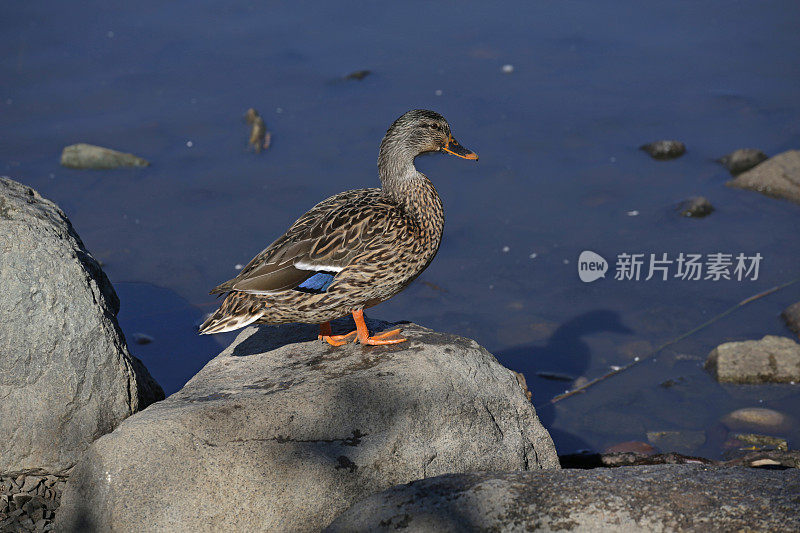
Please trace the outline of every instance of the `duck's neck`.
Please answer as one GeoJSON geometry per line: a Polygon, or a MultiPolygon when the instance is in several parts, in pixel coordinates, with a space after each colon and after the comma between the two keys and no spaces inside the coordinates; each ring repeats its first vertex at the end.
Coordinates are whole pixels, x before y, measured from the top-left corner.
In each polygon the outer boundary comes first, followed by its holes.
{"type": "Polygon", "coordinates": [[[403,207],[404,211],[418,224],[420,229],[436,240],[440,239],[443,230],[444,218],[442,202],[434,186],[425,175],[417,171],[414,165],[414,159],[416,155],[396,149],[391,151],[386,150],[385,142],[381,147],[378,164],[383,193],[393,201],[403,207]]]}

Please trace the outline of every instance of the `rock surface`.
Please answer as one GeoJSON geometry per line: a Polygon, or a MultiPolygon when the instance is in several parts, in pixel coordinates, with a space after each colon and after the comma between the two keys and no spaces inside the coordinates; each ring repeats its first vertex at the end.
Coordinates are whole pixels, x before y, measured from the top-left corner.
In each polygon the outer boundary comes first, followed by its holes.
{"type": "Polygon", "coordinates": [[[685,217],[696,218],[701,218],[710,214],[715,210],[707,198],[701,196],[699,197],[691,197],[679,204],[678,209],[681,215],[685,217]]]}
{"type": "Polygon", "coordinates": [[[735,176],[754,167],[769,158],[765,153],[757,149],[746,148],[736,150],[724,156],[718,160],[731,174],[735,176]]]}
{"type": "Polygon", "coordinates": [[[796,302],[785,309],[781,314],[781,316],[788,327],[796,334],[800,337],[800,302],[796,302]]]}
{"type": "Polygon", "coordinates": [[[703,465],[661,465],[607,469],[445,475],[395,487],[361,501],[337,518],[325,531],[329,533],[361,531],[387,531],[405,530],[416,532],[497,531],[509,532],[578,530],[623,532],[646,531],[794,531],[800,530],[800,516],[797,512],[800,489],[800,471],[793,469],[784,471],[710,467],[703,465]]]}
{"type": "Polygon", "coordinates": [[[116,320],[119,302],[111,284],[94,259],[85,248],[66,217],[58,207],[32,189],[7,178],[0,178],[0,316],[4,317],[0,335],[0,433],[3,443],[0,459],[0,473],[35,473],[58,474],[66,472],[95,439],[112,430],[126,417],[164,395],[141,363],[130,355],[116,320]]]}
{"type": "Polygon", "coordinates": [[[82,143],[66,146],[62,152],[60,164],[65,167],[79,169],[108,169],[124,167],[148,167],[150,163],[146,160],[129,153],[125,153],[103,147],[82,143]]]}
{"type": "Polygon", "coordinates": [[[741,174],[726,184],[732,187],[757,191],[769,196],[786,199],[800,204],[800,150],[790,150],[774,156],[752,169],[741,174]]]}
{"type": "Polygon", "coordinates": [[[784,383],[800,381],[800,344],[786,337],[768,335],[760,340],[724,343],[712,350],[705,363],[705,368],[710,371],[719,382],[740,383],[784,383]]]}
{"type": "Polygon", "coordinates": [[[684,154],[686,150],[685,146],[682,142],[675,140],[662,140],[643,145],[639,148],[655,159],[662,160],[667,160],[677,158],[684,154]]]}
{"type": "MultiPolygon", "coordinates": [[[[297,325],[245,329],[229,348],[207,364],[182,390],[125,421],[118,429],[97,441],[72,472],[57,518],[58,531],[140,531],[144,524],[151,530],[216,531],[317,531],[356,501],[398,483],[449,472],[559,468],[555,448],[513,373],[473,341],[405,323],[406,344],[373,347],[349,344],[337,349],[317,340],[318,327],[297,325]]],[[[335,323],[340,330],[352,330],[352,321],[335,323]]],[[[372,332],[383,329],[371,321],[372,332]]]]}

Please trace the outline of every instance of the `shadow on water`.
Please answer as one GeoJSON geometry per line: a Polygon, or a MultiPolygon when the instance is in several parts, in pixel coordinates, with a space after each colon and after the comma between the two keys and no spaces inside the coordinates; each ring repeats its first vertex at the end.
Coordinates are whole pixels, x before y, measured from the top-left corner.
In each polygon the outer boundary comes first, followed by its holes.
{"type": "Polygon", "coordinates": [[[202,312],[171,290],[144,283],[116,283],[115,288],[121,303],[118,320],[127,340],[130,352],[143,362],[151,374],[162,387],[167,396],[177,391],[209,361],[221,351],[221,345],[211,337],[198,335],[195,323],[202,312]],[[139,344],[136,339],[146,334],[145,344],[139,344]]]}
{"type": "Polygon", "coordinates": [[[542,377],[539,373],[554,372],[553,376],[577,378],[584,375],[589,368],[592,360],[591,350],[584,338],[594,334],[605,333],[632,334],[632,330],[623,324],[618,313],[610,310],[594,310],[582,314],[566,321],[557,328],[544,345],[525,345],[498,352],[496,357],[506,366],[525,375],[529,387],[534,395],[533,402],[537,407],[537,414],[550,433],[559,451],[564,452],[591,448],[586,442],[575,435],[554,428],[556,416],[554,405],[546,402],[571,387],[572,383],[565,379],[549,379],[542,377]]]}

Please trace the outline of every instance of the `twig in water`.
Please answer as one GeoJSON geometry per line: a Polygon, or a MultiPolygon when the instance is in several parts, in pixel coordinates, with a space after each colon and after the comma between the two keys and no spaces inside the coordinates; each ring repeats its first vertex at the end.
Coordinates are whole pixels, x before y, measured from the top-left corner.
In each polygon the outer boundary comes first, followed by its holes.
{"type": "Polygon", "coordinates": [[[576,394],[583,393],[586,389],[615,375],[622,373],[637,364],[643,361],[651,358],[667,347],[680,341],[685,339],[730,314],[736,310],[752,302],[790,286],[800,281],[800,277],[780,285],[771,288],[747,298],[698,326],[659,346],[648,355],[641,357],[637,357],[632,361],[626,365],[616,368],[609,372],[579,387],[554,397],[546,405],[551,405],[576,394]]]}

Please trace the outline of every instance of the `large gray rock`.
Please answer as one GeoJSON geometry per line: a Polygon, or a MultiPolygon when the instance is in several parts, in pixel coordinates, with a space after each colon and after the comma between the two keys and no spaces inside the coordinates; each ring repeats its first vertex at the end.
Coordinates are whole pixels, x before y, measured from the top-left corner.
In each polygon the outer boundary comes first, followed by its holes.
{"type": "Polygon", "coordinates": [[[467,474],[442,476],[395,487],[361,501],[340,516],[325,530],[329,533],[395,531],[400,529],[417,533],[480,531],[513,532],[542,531],[598,531],[621,532],[659,531],[800,531],[800,515],[797,511],[800,494],[800,471],[793,469],[784,471],[762,470],[738,467],[724,468],[699,465],[659,465],[607,469],[467,474]]]}
{"type": "MultiPolygon", "coordinates": [[[[232,345],[205,366],[181,391],[129,418],[116,431],[96,441],[72,473],[57,516],[58,531],[157,531],[318,531],[357,500],[399,483],[450,472],[559,468],[555,448],[513,373],[473,341],[408,324],[402,326],[408,343],[373,347],[350,344],[337,349],[315,339],[319,330],[314,326],[294,325],[245,329],[232,345]]],[[[372,331],[382,329],[371,321],[372,331]]]]}
{"type": "Polygon", "coordinates": [[[751,169],[738,175],[735,179],[728,181],[727,185],[732,187],[757,191],[769,196],[786,199],[800,204],[800,150],[790,150],[776,155],[751,169]]]}
{"type": "Polygon", "coordinates": [[[784,383],[800,381],[800,344],[786,337],[768,335],[760,340],[724,343],[710,352],[704,367],[710,371],[719,382],[740,383],[784,383]]]}
{"type": "Polygon", "coordinates": [[[163,392],[141,363],[130,355],[116,320],[119,302],[110,282],[84,246],[64,214],[57,206],[30,188],[7,178],[0,179],[0,325],[0,473],[64,474],[96,438],[112,430],[126,417],[163,396],[163,392]]]}

